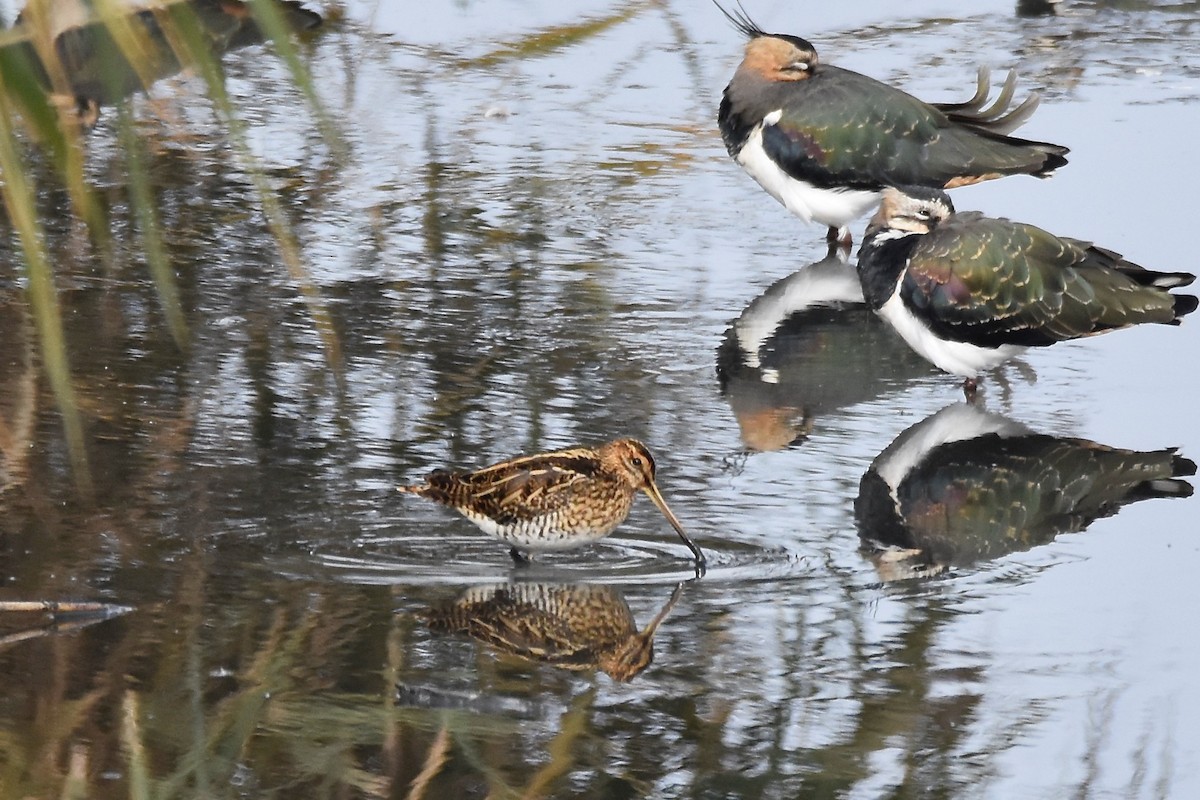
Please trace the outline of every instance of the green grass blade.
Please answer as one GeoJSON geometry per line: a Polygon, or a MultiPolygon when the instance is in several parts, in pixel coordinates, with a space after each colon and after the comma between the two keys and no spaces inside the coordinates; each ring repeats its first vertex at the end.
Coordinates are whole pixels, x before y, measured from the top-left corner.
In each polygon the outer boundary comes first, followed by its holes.
{"type": "Polygon", "coordinates": [[[0,93],[0,170],[3,174],[3,198],[11,221],[19,236],[27,281],[27,293],[38,331],[43,361],[63,422],[76,484],[83,493],[91,496],[91,482],[86,453],[83,429],[73,389],[60,309],[41,229],[38,222],[34,194],[27,180],[26,168],[20,157],[12,126],[12,108],[6,95],[0,93]]]}
{"type": "MultiPolygon", "coordinates": [[[[0,88],[7,96],[9,120],[13,119],[13,112],[19,112],[26,124],[26,129],[43,147],[61,176],[77,214],[87,225],[92,239],[105,261],[111,257],[111,238],[106,217],[93,189],[86,183],[79,127],[73,111],[51,101],[47,93],[53,81],[45,66],[45,58],[52,58],[52,54],[39,55],[28,31],[23,27],[16,30],[0,32],[0,88]]],[[[51,73],[57,64],[51,63],[51,73]]]]}
{"type": "Polygon", "coordinates": [[[493,67],[506,62],[547,55],[593,38],[657,5],[653,0],[639,0],[625,5],[607,16],[544,29],[502,46],[476,59],[469,59],[459,62],[461,66],[473,68],[493,67]]]}
{"type": "Polygon", "coordinates": [[[341,345],[332,317],[300,253],[300,249],[279,199],[248,145],[245,126],[226,89],[220,64],[207,45],[195,14],[182,2],[167,8],[172,24],[164,27],[172,41],[172,45],[183,61],[191,64],[206,84],[210,98],[227,130],[233,150],[255,187],[268,228],[276,241],[282,259],[292,280],[297,284],[322,343],[326,361],[339,385],[344,377],[341,345]]]}
{"type": "Polygon", "coordinates": [[[127,106],[122,105],[118,112],[119,135],[126,158],[130,199],[140,234],[143,250],[170,333],[181,351],[187,351],[189,337],[175,276],[164,246],[154,196],[142,155],[142,144],[135,131],[127,106]]]}
{"type": "Polygon", "coordinates": [[[302,92],[325,142],[335,153],[344,153],[345,145],[336,126],[327,112],[317,92],[312,77],[300,56],[292,34],[292,26],[288,25],[277,0],[250,0],[248,5],[256,22],[288,70],[294,83],[302,92]]]}
{"type": "Polygon", "coordinates": [[[152,800],[151,788],[146,749],[142,727],[139,696],[134,690],[130,689],[125,692],[122,705],[121,732],[121,744],[126,760],[130,800],[152,800]]]}

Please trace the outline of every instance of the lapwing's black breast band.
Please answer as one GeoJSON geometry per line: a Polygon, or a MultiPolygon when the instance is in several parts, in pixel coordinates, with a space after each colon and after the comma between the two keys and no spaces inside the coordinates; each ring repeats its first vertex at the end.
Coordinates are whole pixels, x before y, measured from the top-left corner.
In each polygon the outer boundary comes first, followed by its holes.
{"type": "Polygon", "coordinates": [[[920,242],[921,237],[917,235],[908,235],[881,241],[869,235],[860,250],[858,265],[858,272],[865,300],[872,311],[878,311],[896,292],[897,283],[913,251],[920,242]]]}

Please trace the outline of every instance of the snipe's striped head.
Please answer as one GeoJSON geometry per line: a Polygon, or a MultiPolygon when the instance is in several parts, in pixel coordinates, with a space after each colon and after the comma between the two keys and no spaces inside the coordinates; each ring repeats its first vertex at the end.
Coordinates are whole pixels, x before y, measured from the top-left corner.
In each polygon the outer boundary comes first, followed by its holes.
{"type": "Polygon", "coordinates": [[[643,443],[635,439],[626,438],[612,441],[600,446],[597,450],[604,468],[621,477],[636,491],[655,485],[656,465],[652,455],[643,443]]]}
{"type": "Polygon", "coordinates": [[[656,465],[654,459],[644,444],[636,439],[617,439],[598,447],[597,452],[605,468],[622,477],[632,489],[644,491],[660,510],[694,556],[698,573],[702,575],[706,567],[705,556],[687,535],[682,525],[667,505],[655,483],[656,465]]]}

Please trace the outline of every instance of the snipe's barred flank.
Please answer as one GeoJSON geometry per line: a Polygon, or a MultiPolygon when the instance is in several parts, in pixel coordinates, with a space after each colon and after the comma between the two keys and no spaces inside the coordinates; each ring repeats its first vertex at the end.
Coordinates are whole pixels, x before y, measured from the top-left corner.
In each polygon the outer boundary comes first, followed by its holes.
{"type": "Polygon", "coordinates": [[[513,560],[524,561],[521,551],[531,552],[567,550],[581,547],[609,535],[628,516],[636,493],[643,490],[666,517],[695,558],[697,573],[702,575],[707,565],[702,551],[691,541],[655,486],[655,461],[643,443],[632,439],[619,439],[594,448],[581,447],[511,459],[473,472],[433,471],[423,484],[399,487],[399,491],[416,494],[457,510],[486,533],[509,545],[513,560]]]}

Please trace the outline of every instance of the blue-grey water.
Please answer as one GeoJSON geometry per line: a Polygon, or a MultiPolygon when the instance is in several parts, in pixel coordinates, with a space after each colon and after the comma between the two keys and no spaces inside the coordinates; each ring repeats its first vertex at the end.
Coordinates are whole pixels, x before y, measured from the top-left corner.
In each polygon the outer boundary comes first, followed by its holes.
{"type": "MultiPolygon", "coordinates": [[[[25,305],[16,241],[7,229],[1,265],[0,599],[89,599],[135,607],[132,613],[85,628],[0,639],[0,797],[107,797],[1188,798],[1200,795],[1196,498],[1149,499],[1050,524],[932,576],[901,580],[864,550],[854,508],[864,474],[899,435],[962,400],[957,381],[925,365],[852,301],[812,312],[804,277],[775,285],[825,256],[823,231],[792,218],[727,157],[715,125],[716,103],[740,56],[741,40],[709,3],[510,0],[422,2],[313,3],[328,19],[300,50],[345,147],[330,148],[280,62],[263,46],[229,52],[222,61],[251,142],[295,232],[308,279],[288,273],[252,189],[194,74],[165,79],[131,103],[147,148],[190,333],[186,353],[172,343],[133,235],[112,108],[86,140],[90,177],[110,197],[119,257],[104,265],[54,191],[42,198],[97,496],[79,495],[25,305]],[[430,610],[495,584],[595,585],[645,627],[690,573],[686,550],[646,500],[610,540],[515,570],[504,549],[453,513],[393,491],[437,466],[475,468],[509,456],[628,435],[642,438],[656,455],[663,494],[710,559],[707,577],[685,584],[654,638],[653,661],[627,683],[502,652],[501,646],[430,626],[430,610]]],[[[1018,177],[955,191],[954,203],[1099,243],[1151,268],[1197,271],[1191,190],[1200,180],[1194,133],[1200,120],[1200,3],[1062,1],[1056,16],[1018,17],[1013,2],[801,4],[763,0],[746,8],[765,29],[807,36],[826,60],[886,80],[929,100],[962,100],[973,91],[976,65],[1019,70],[1021,91],[1038,89],[1044,101],[1021,135],[1070,146],[1070,164],[1049,181],[1018,177]]],[[[1038,434],[1140,452],[1171,448],[1200,459],[1200,318],[1033,351],[985,382],[984,409],[1038,434]]]]}

